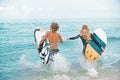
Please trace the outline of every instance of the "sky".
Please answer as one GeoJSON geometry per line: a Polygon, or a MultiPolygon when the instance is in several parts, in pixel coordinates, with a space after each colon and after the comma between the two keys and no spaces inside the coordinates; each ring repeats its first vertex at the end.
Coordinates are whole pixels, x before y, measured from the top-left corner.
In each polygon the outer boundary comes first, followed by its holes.
{"type": "Polygon", "coordinates": [[[120,0],[0,0],[0,19],[23,19],[40,18],[120,18],[120,0]]]}

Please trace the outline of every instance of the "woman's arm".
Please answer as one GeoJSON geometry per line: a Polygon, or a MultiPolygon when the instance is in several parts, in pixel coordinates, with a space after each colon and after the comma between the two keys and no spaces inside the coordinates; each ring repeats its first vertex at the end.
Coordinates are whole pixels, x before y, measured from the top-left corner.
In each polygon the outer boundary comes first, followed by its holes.
{"type": "Polygon", "coordinates": [[[81,36],[79,35],[78,35],[74,37],[67,38],[67,40],[74,40],[79,38],[81,36]]]}

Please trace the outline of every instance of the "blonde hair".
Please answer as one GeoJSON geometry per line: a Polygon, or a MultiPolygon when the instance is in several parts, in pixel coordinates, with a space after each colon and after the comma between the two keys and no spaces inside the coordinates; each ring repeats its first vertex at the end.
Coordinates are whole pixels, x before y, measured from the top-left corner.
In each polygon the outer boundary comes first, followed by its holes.
{"type": "Polygon", "coordinates": [[[87,42],[91,39],[90,32],[89,34],[89,29],[87,25],[83,25],[81,30],[81,34],[82,36],[86,41],[87,42]],[[84,35],[84,30],[86,30],[86,33],[84,35]]]}
{"type": "Polygon", "coordinates": [[[59,27],[58,23],[53,22],[53,24],[52,22],[50,28],[52,31],[56,31],[60,28],[59,27]]]}

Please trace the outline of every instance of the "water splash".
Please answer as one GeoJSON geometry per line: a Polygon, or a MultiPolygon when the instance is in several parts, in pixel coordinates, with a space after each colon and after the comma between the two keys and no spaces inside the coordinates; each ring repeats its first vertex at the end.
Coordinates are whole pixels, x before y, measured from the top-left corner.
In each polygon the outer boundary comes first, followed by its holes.
{"type": "Polygon", "coordinates": [[[47,71],[45,67],[42,66],[44,66],[40,60],[39,60],[35,62],[28,61],[25,54],[24,54],[20,56],[20,61],[19,61],[22,66],[22,67],[27,68],[29,68],[33,70],[34,71],[47,71]]]}
{"type": "Polygon", "coordinates": [[[89,61],[83,56],[82,57],[80,61],[80,64],[83,69],[87,70],[86,74],[91,77],[98,77],[98,72],[95,68],[97,64],[98,63],[92,63],[89,61]]]}
{"type": "Polygon", "coordinates": [[[68,76],[64,74],[62,75],[57,75],[53,76],[53,80],[70,80],[72,79],[68,76]]]}
{"type": "Polygon", "coordinates": [[[51,69],[54,71],[58,71],[67,72],[69,70],[69,66],[66,61],[64,57],[60,54],[59,53],[55,55],[54,58],[54,62],[52,64],[51,69]]]}

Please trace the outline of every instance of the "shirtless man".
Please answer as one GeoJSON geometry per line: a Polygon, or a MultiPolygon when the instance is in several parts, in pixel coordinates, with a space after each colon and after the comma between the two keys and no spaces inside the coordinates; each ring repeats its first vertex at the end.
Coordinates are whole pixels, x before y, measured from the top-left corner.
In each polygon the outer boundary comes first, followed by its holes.
{"type": "Polygon", "coordinates": [[[48,39],[50,46],[50,53],[53,53],[49,55],[52,55],[57,54],[59,51],[58,47],[58,43],[63,43],[63,41],[61,35],[58,33],[57,32],[58,28],[59,30],[59,25],[58,24],[54,22],[55,23],[52,23],[50,27],[50,31],[46,32],[45,36],[43,38],[40,42],[38,47],[38,49],[40,45],[47,39],[48,39]]]}

